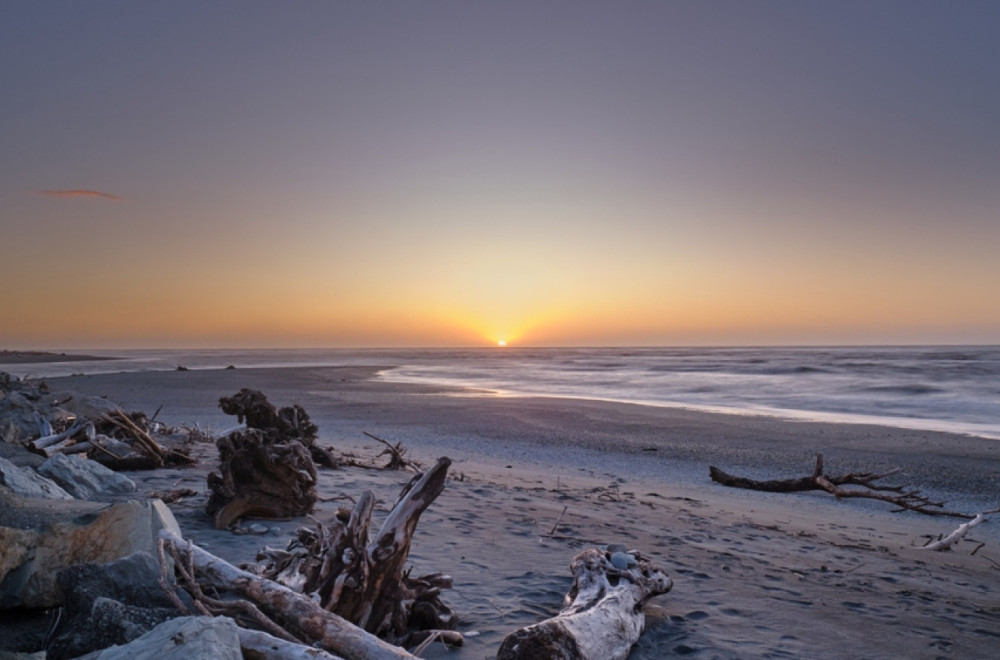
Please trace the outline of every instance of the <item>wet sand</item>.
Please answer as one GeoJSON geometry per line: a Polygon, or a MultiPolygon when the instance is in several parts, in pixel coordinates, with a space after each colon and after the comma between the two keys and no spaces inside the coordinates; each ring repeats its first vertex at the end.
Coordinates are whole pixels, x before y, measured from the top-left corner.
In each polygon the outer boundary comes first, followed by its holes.
{"type": "MultiPolygon", "coordinates": [[[[883,658],[994,657],[1000,637],[1000,519],[975,528],[953,552],[920,551],[928,536],[950,532],[961,520],[889,512],[886,504],[855,500],[838,502],[825,493],[774,494],[728,489],[710,482],[707,465],[755,478],[799,477],[811,473],[817,451],[824,454],[828,473],[901,469],[914,487],[949,500],[948,507],[973,513],[1000,504],[1000,442],[886,427],[806,423],[569,399],[484,397],[456,391],[383,382],[367,366],[131,373],[48,379],[53,388],[106,396],[129,410],[159,411],[159,420],[219,431],[236,423],[218,410],[217,400],[246,386],[262,390],[275,405],[301,404],[320,428],[320,443],[337,451],[373,457],[382,449],[364,431],[406,446],[409,457],[428,465],[444,454],[454,460],[448,487],[421,518],[410,555],[416,574],[443,571],[455,577],[455,587],[445,598],[460,615],[467,642],[461,651],[429,650],[426,657],[490,658],[506,632],[556,614],[571,582],[567,564],[576,552],[596,544],[623,543],[652,557],[674,577],[674,589],[647,606],[647,628],[631,657],[652,659],[677,654],[705,657],[883,658]]],[[[207,443],[199,467],[130,474],[144,492],[189,486],[201,494],[171,505],[187,537],[230,561],[250,561],[262,545],[284,546],[293,530],[310,520],[268,521],[269,534],[255,537],[213,530],[205,513],[205,473],[214,466],[215,448],[207,443]]],[[[318,519],[327,520],[349,498],[371,489],[384,504],[376,513],[383,516],[410,474],[347,468],[320,471],[318,519]]]]}

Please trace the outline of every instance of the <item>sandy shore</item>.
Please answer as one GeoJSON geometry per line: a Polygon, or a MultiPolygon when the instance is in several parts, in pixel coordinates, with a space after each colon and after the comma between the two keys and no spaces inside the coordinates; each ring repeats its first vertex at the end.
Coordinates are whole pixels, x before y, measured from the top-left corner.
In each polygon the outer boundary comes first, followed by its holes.
{"type": "MultiPolygon", "coordinates": [[[[444,570],[456,579],[446,599],[460,614],[468,642],[461,651],[430,651],[427,657],[490,658],[506,632],[557,613],[570,582],[568,562],[577,551],[596,544],[621,542],[652,557],[674,577],[675,589],[648,605],[647,629],[631,657],[652,659],[674,654],[708,657],[881,658],[994,657],[1000,641],[1000,537],[996,522],[980,526],[952,553],[919,551],[927,536],[950,532],[960,520],[891,513],[879,502],[837,501],[825,494],[769,494],[729,489],[710,483],[707,465],[758,478],[798,477],[810,473],[817,451],[825,454],[828,473],[901,468],[914,487],[949,500],[949,508],[973,512],[1000,504],[1000,442],[944,434],[869,426],[817,424],[575,400],[457,396],[458,392],[379,381],[373,368],[345,367],[131,373],[49,379],[53,387],[109,397],[129,410],[160,411],[160,420],[220,430],[235,423],[216,408],[218,399],[245,386],[262,390],[275,405],[302,404],[319,427],[322,445],[371,457],[380,450],[362,431],[405,445],[413,458],[428,464],[443,454],[454,460],[450,485],[420,520],[411,556],[417,574],[444,570]]],[[[261,545],[281,546],[305,519],[267,523],[273,531],[262,538],[215,531],[203,513],[205,494],[171,506],[188,537],[232,561],[249,561],[261,545]]],[[[321,470],[319,519],[327,520],[345,499],[369,490],[391,505],[408,474],[358,469],[321,470]]],[[[214,447],[205,444],[203,462],[198,468],[130,474],[145,492],[184,486],[204,492],[204,474],[214,466],[214,447]]]]}

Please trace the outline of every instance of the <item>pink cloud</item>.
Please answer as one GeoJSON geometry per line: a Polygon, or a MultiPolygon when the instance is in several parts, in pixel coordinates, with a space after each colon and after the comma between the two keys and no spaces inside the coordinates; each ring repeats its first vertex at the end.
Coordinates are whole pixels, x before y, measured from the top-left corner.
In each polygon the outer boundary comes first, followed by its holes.
{"type": "Polygon", "coordinates": [[[124,198],[108,193],[99,191],[82,189],[73,189],[69,190],[44,190],[34,191],[36,194],[55,197],[65,198],[94,197],[108,199],[115,201],[124,201],[124,198]]]}

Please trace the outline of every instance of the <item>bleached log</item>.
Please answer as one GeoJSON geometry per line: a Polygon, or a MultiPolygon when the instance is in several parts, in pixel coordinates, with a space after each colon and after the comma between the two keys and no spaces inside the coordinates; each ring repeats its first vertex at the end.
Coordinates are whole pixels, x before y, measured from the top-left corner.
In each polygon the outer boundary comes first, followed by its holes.
{"type": "Polygon", "coordinates": [[[60,433],[38,438],[29,443],[29,447],[36,450],[40,450],[59,443],[71,437],[87,427],[90,422],[78,421],[60,433]]]}
{"type": "Polygon", "coordinates": [[[71,445],[66,446],[59,451],[64,454],[70,454],[83,453],[88,451],[95,446],[90,441],[84,441],[82,442],[77,442],[71,445]]]}
{"type": "Polygon", "coordinates": [[[260,631],[239,628],[238,633],[240,645],[244,660],[344,660],[339,656],[334,655],[323,650],[286,641],[260,631]]]}
{"type": "Polygon", "coordinates": [[[669,592],[673,582],[663,569],[650,563],[648,559],[634,552],[588,549],[575,556],[570,566],[574,579],[573,585],[566,597],[563,610],[555,617],[513,632],[503,639],[496,660],[527,660],[533,658],[544,658],[552,660],[624,660],[644,629],[645,617],[641,607],[653,596],[669,592]]]}
{"type": "Polygon", "coordinates": [[[201,582],[221,591],[228,591],[253,603],[268,616],[296,637],[310,640],[323,649],[340,655],[349,660],[366,660],[370,658],[409,659],[415,658],[403,649],[388,643],[354,625],[337,615],[326,611],[308,597],[297,593],[275,582],[253,575],[234,566],[164,529],[159,534],[160,539],[193,566],[201,582]]]}
{"type": "Polygon", "coordinates": [[[939,540],[928,544],[922,547],[923,550],[941,551],[946,550],[957,543],[962,540],[971,528],[979,524],[988,520],[987,516],[983,513],[979,513],[971,520],[958,526],[953,532],[939,540]]]}

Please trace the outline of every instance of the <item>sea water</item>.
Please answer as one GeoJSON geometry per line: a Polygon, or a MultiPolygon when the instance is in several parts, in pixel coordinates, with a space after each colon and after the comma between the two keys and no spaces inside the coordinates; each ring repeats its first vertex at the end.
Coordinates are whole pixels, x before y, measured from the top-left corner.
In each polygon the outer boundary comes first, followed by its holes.
{"type": "Polygon", "coordinates": [[[159,350],[98,352],[114,361],[1,365],[0,370],[20,376],[49,377],[77,373],[220,368],[231,365],[242,368],[267,367],[363,365],[380,367],[379,377],[385,381],[453,386],[464,396],[551,396],[623,402],[653,406],[668,406],[735,414],[749,414],[821,421],[881,424],[905,428],[946,431],[1000,439],[1000,346],[952,347],[698,348],[529,348],[417,349],[159,350]]]}

